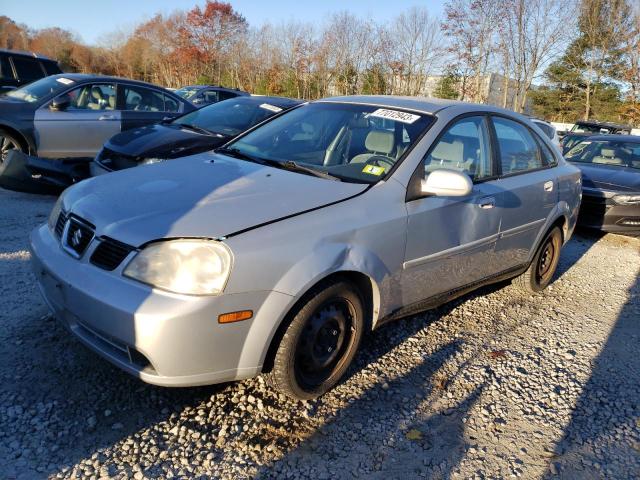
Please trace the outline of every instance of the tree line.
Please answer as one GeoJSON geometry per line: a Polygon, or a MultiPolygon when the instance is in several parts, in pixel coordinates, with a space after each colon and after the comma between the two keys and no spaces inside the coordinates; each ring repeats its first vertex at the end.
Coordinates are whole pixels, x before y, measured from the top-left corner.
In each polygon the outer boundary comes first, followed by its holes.
{"type": "Polygon", "coordinates": [[[34,51],[58,60],[65,71],[103,73],[139,79],[174,88],[195,83],[214,83],[258,93],[311,99],[338,94],[377,94],[420,95],[427,91],[428,84],[437,78],[437,86],[428,91],[437,96],[477,102],[487,102],[486,78],[489,73],[499,73],[504,82],[500,105],[520,112],[531,107],[536,115],[555,121],[573,121],[580,117],[640,123],[640,7],[635,0],[448,0],[441,19],[422,7],[413,7],[388,20],[376,22],[345,11],[332,14],[319,23],[295,21],[254,26],[229,3],[207,0],[205,5],[167,15],[158,14],[127,32],[113,32],[95,46],[84,45],[72,32],[57,27],[34,30],[0,16],[0,48],[34,51]]]}

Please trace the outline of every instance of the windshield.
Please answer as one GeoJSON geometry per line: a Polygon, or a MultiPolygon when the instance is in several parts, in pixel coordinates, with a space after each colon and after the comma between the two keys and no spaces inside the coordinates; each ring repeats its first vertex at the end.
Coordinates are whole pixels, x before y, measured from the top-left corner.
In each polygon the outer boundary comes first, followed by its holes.
{"type": "Polygon", "coordinates": [[[76,82],[69,78],[62,76],[49,76],[33,82],[16,89],[9,91],[6,96],[32,103],[44,98],[62,91],[76,82]]]}
{"type": "Polygon", "coordinates": [[[583,141],[572,148],[565,156],[568,161],[581,163],[602,164],[623,167],[628,167],[640,169],[640,143],[627,142],[621,141],[588,141],[583,141]]]}
{"type": "Polygon", "coordinates": [[[384,178],[389,171],[432,123],[433,119],[430,115],[411,113],[389,107],[385,108],[367,105],[318,102],[297,108],[269,122],[227,146],[238,151],[244,155],[273,161],[290,162],[316,169],[343,180],[361,183],[373,183],[384,178]]]}
{"type": "Polygon", "coordinates": [[[199,88],[189,87],[184,87],[179,89],[174,92],[175,93],[183,98],[188,99],[189,99],[195,95],[200,90],[199,88]]]}
{"type": "Polygon", "coordinates": [[[283,109],[258,98],[235,98],[213,104],[194,111],[177,119],[173,123],[177,125],[185,125],[198,127],[216,133],[220,133],[229,136],[235,136],[262,121],[279,112],[283,109]]]}

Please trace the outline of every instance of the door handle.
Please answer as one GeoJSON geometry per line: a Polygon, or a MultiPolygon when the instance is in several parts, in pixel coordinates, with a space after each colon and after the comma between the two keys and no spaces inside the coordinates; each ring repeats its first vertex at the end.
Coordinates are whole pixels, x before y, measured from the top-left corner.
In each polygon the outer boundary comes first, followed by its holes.
{"type": "Polygon", "coordinates": [[[544,191],[549,192],[553,191],[553,187],[554,187],[553,181],[548,181],[544,183],[544,191]]]}
{"type": "Polygon", "coordinates": [[[115,116],[113,115],[102,115],[98,117],[98,120],[111,120],[115,119],[115,116]]]}
{"type": "Polygon", "coordinates": [[[480,208],[485,209],[490,209],[494,207],[495,207],[495,198],[493,197],[487,197],[480,199],[479,206],[480,208]]]}

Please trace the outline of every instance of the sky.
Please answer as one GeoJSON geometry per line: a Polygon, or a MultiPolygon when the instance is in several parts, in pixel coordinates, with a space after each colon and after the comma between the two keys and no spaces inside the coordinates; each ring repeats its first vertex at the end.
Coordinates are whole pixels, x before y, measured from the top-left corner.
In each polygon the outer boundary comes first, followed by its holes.
{"type": "MultiPolygon", "coordinates": [[[[72,31],[88,44],[96,44],[105,39],[108,34],[118,31],[127,31],[158,13],[168,14],[176,10],[188,10],[197,5],[204,5],[205,0],[103,0],[96,2],[89,2],[85,0],[0,0],[0,15],[6,15],[18,23],[23,23],[32,28],[59,27],[72,31]]],[[[246,17],[250,25],[256,26],[265,22],[278,23],[291,20],[322,22],[330,13],[347,10],[359,16],[382,22],[413,6],[425,6],[433,16],[442,15],[444,0],[257,0],[228,0],[236,10],[246,17]]]]}

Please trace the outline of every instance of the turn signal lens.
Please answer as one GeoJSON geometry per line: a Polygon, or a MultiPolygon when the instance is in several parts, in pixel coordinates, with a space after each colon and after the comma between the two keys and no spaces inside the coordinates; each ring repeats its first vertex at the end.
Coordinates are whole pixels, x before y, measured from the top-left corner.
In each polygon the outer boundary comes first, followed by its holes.
{"type": "Polygon", "coordinates": [[[244,311],[240,311],[227,313],[219,315],[218,322],[222,324],[225,323],[231,323],[251,319],[254,313],[250,310],[246,310],[244,311]]]}

